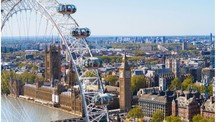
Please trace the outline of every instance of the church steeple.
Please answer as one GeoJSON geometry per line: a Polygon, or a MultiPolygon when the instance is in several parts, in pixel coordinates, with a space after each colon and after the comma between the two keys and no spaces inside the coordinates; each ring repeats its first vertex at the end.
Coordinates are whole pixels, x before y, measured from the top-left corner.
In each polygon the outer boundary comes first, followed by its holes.
{"type": "Polygon", "coordinates": [[[126,55],[126,52],[124,52],[122,60],[122,64],[121,64],[120,68],[129,69],[130,69],[129,65],[128,64],[128,60],[127,62],[128,59],[126,55]]]}

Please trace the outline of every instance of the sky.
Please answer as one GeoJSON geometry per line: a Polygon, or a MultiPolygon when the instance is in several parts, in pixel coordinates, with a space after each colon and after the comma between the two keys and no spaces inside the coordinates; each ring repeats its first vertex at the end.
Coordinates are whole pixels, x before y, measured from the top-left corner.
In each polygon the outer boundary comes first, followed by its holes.
{"type": "Polygon", "coordinates": [[[58,0],[59,2],[66,3],[70,3],[74,4],[77,8],[77,12],[73,15],[74,19],[78,22],[81,27],[87,27],[91,29],[92,35],[123,35],[148,36],[171,35],[209,35],[209,33],[215,33],[215,12],[214,7],[215,5],[214,0],[58,0]]]}
{"type": "MultiPolygon", "coordinates": [[[[57,0],[61,3],[74,4],[78,10],[72,16],[78,23],[82,27],[88,27],[91,31],[91,36],[175,36],[198,35],[208,35],[211,33],[215,33],[215,11],[214,7],[215,5],[214,0],[57,0]]],[[[8,27],[1,32],[3,36],[11,35],[13,36],[18,35],[22,35],[20,29],[21,28],[24,33],[28,32],[27,30],[31,29],[32,33],[36,32],[46,33],[50,30],[43,29],[42,31],[37,31],[37,24],[26,24],[28,20],[33,23],[36,21],[40,24],[40,20],[33,19],[32,14],[28,14],[24,15],[21,13],[23,15],[16,14],[14,18],[8,23],[8,27]],[[25,27],[20,27],[22,24],[27,26],[25,27]],[[14,24],[19,22],[23,22],[20,24],[14,24]],[[14,25],[19,25],[15,28],[14,25]],[[16,34],[9,34],[14,33],[16,34]]],[[[45,28],[47,23],[42,23],[40,26],[45,28]]]]}

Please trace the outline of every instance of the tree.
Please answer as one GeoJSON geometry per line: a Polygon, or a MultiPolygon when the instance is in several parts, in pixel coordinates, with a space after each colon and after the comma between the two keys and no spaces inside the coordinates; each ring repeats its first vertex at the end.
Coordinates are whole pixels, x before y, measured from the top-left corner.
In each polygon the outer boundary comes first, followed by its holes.
{"type": "MultiPolygon", "coordinates": [[[[205,91],[205,86],[201,86],[197,85],[195,83],[191,85],[189,86],[191,86],[195,89],[198,89],[200,91],[198,92],[204,93],[205,91]]],[[[213,87],[211,83],[208,87],[208,93],[211,97],[213,94],[213,87]]]]}
{"type": "Polygon", "coordinates": [[[33,65],[32,68],[32,70],[37,70],[39,68],[35,65],[33,65]]]}
{"type": "Polygon", "coordinates": [[[189,88],[193,83],[193,77],[192,76],[188,76],[182,83],[182,86],[188,90],[189,88]]]}
{"type": "Polygon", "coordinates": [[[16,74],[12,71],[2,71],[1,74],[1,92],[4,94],[9,94],[10,93],[9,86],[10,88],[9,84],[11,79],[16,77],[16,74]]]}
{"type": "Polygon", "coordinates": [[[180,118],[179,116],[175,116],[171,115],[172,116],[167,116],[166,118],[166,122],[183,122],[180,118]]]}
{"type": "Polygon", "coordinates": [[[212,84],[208,86],[208,93],[211,97],[213,94],[213,85],[212,84]]]}
{"type": "Polygon", "coordinates": [[[29,72],[24,72],[21,74],[16,76],[23,82],[32,83],[34,83],[35,79],[36,79],[37,75],[29,72]]]}
{"type": "Polygon", "coordinates": [[[116,85],[116,81],[119,79],[115,76],[111,75],[107,75],[104,79],[105,81],[109,81],[110,85],[115,86],[116,85]]]}
{"type": "Polygon", "coordinates": [[[39,80],[40,81],[45,81],[45,77],[41,76],[37,76],[37,77],[39,80]]]}
{"type": "Polygon", "coordinates": [[[176,88],[179,89],[181,88],[181,82],[178,78],[174,78],[171,82],[170,89],[173,90],[176,88]]]}
{"type": "Polygon", "coordinates": [[[98,56],[98,58],[103,59],[101,60],[105,63],[108,63],[121,62],[122,56],[98,56]]]}
{"type": "Polygon", "coordinates": [[[146,59],[142,56],[135,56],[131,57],[128,57],[128,60],[131,61],[137,61],[144,60],[146,59]]]}
{"type": "MultiPolygon", "coordinates": [[[[118,63],[122,62],[122,56],[98,56],[98,58],[103,59],[101,60],[105,63],[109,63],[120,62],[118,63]]],[[[128,60],[131,61],[137,61],[144,60],[146,59],[142,56],[135,56],[131,57],[128,57],[128,60]]]]}
{"type": "Polygon", "coordinates": [[[134,75],[131,80],[131,88],[134,94],[136,94],[137,91],[141,88],[145,88],[146,87],[146,83],[145,76],[138,75],[134,75]]]}
{"type": "Polygon", "coordinates": [[[34,82],[37,77],[41,80],[45,80],[44,79],[43,77],[40,77],[35,74],[27,72],[25,72],[21,74],[16,74],[15,72],[11,71],[2,71],[1,74],[1,90],[3,94],[8,94],[10,93],[9,89],[10,85],[9,84],[11,79],[18,79],[22,81],[23,84],[25,82],[30,83],[34,83],[34,82]]]}
{"type": "Polygon", "coordinates": [[[192,121],[195,122],[214,122],[214,118],[205,118],[200,115],[201,114],[196,114],[198,115],[193,116],[192,121]]]}
{"type": "Polygon", "coordinates": [[[202,93],[206,92],[205,91],[205,86],[198,86],[199,91],[202,93]]]}
{"type": "Polygon", "coordinates": [[[192,121],[194,122],[198,122],[204,118],[199,114],[198,114],[194,116],[193,115],[192,121]]]}
{"type": "Polygon", "coordinates": [[[215,122],[215,118],[211,118],[210,117],[209,122],[215,122]]]}
{"type": "Polygon", "coordinates": [[[205,91],[205,86],[196,85],[195,83],[191,85],[192,87],[198,89],[200,91],[198,92],[204,93],[205,91]]]}
{"type": "Polygon", "coordinates": [[[142,56],[147,53],[143,51],[138,49],[139,50],[134,50],[133,53],[135,56],[142,56]]]}
{"type": "Polygon", "coordinates": [[[138,106],[137,106],[133,108],[128,112],[127,117],[128,118],[143,118],[144,114],[143,116],[143,112],[142,109],[138,106]]]}
{"type": "Polygon", "coordinates": [[[152,118],[152,122],[163,122],[164,118],[164,115],[162,111],[160,110],[156,110],[158,111],[155,111],[152,118]]]}

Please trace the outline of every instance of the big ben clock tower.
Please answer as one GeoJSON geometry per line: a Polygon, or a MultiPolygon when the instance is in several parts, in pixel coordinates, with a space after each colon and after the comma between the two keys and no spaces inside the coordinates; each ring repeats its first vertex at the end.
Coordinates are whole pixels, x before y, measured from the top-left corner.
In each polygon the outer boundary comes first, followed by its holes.
{"type": "Polygon", "coordinates": [[[123,112],[129,111],[131,108],[131,100],[132,102],[131,97],[132,99],[131,90],[131,71],[127,61],[126,53],[125,53],[122,60],[122,63],[119,69],[119,73],[120,89],[120,98],[119,102],[120,106],[120,110],[123,112]]]}

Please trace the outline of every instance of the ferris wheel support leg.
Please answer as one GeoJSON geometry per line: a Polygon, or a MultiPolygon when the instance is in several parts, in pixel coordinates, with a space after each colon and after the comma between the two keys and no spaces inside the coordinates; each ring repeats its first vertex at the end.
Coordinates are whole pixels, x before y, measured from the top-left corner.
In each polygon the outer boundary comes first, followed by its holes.
{"type": "Polygon", "coordinates": [[[106,108],[107,118],[107,122],[109,122],[109,119],[108,108],[106,108]]]}
{"type": "Polygon", "coordinates": [[[80,82],[81,82],[79,79],[78,84],[79,82],[80,93],[82,93],[82,98],[83,108],[85,112],[85,116],[86,120],[84,121],[89,122],[89,118],[88,117],[89,115],[88,114],[86,102],[84,101],[85,99],[84,93],[82,91],[82,86],[80,82]]]}

